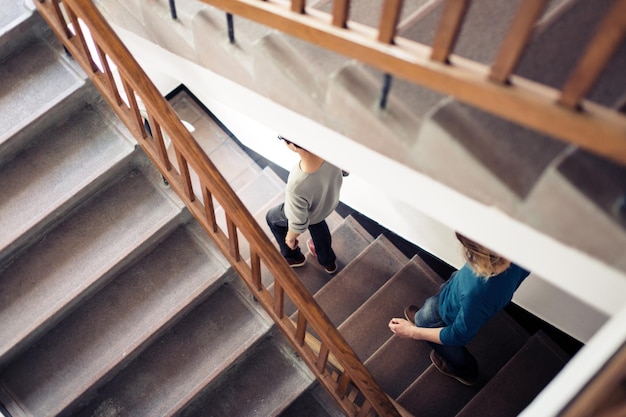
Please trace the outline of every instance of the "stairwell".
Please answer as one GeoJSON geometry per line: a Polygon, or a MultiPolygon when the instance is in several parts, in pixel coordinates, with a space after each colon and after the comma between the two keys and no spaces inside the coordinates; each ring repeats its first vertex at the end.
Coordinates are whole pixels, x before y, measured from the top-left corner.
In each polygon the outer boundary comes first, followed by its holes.
{"type": "MultiPolygon", "coordinates": [[[[0,119],[4,128],[0,137],[0,283],[0,400],[12,417],[67,416],[334,416],[341,415],[250,295],[217,250],[161,178],[31,7],[2,0],[0,6],[12,14],[3,17],[0,41],[0,119]]],[[[371,236],[355,219],[334,214],[329,221],[341,271],[330,278],[308,254],[308,264],[296,272],[386,392],[414,416],[516,416],[567,362],[567,356],[542,331],[531,335],[504,312],[493,318],[469,346],[482,367],[481,379],[475,387],[466,387],[438,373],[430,363],[426,344],[392,337],[386,325],[390,317],[401,316],[404,305],[423,302],[443,281],[420,257],[407,257],[384,236],[371,236]]],[[[260,168],[192,98],[183,92],[170,100],[180,117],[193,125],[196,138],[264,228],[264,212],[282,199],[284,184],[270,168],[260,168]]],[[[264,282],[271,283],[272,277],[264,274],[264,282]]]]}

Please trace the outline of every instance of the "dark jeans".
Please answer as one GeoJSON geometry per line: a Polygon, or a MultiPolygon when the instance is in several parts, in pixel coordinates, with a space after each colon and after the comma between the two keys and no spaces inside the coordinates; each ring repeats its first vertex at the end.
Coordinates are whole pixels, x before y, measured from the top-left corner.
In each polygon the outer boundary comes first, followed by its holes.
{"type": "MultiPolygon", "coordinates": [[[[288,220],[284,213],[284,203],[269,210],[266,215],[266,220],[275,238],[279,245],[281,253],[286,259],[297,259],[301,254],[300,248],[292,249],[285,244],[285,240],[288,230],[288,220]]],[[[334,265],[336,258],[335,254],[331,247],[332,243],[331,235],[326,221],[320,223],[309,225],[308,229],[314,244],[318,262],[323,266],[330,266],[334,265]]]]}
{"type": "MultiPolygon", "coordinates": [[[[438,343],[427,342],[445,361],[449,369],[456,374],[468,377],[474,377],[478,375],[478,365],[475,359],[465,346],[453,346],[437,344],[438,343]]],[[[447,325],[440,316],[438,305],[439,305],[439,292],[437,294],[427,299],[415,316],[415,323],[417,327],[434,328],[445,327],[447,325]]]]}

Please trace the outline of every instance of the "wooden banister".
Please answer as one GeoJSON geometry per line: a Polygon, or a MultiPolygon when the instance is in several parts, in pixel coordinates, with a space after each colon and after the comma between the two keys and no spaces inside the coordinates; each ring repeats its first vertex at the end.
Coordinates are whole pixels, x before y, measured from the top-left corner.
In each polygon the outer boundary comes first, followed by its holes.
{"type": "Polygon", "coordinates": [[[613,109],[583,100],[580,104],[584,109],[584,113],[558,104],[561,91],[512,74],[507,79],[511,82],[506,84],[493,82],[489,79],[490,67],[445,52],[451,50],[458,32],[469,1],[463,0],[449,2],[450,11],[444,27],[452,28],[456,33],[440,35],[446,38],[435,55],[442,55],[436,60],[431,60],[435,49],[397,35],[391,44],[378,41],[378,29],[350,21],[345,28],[329,24],[333,17],[321,11],[312,9],[305,14],[293,14],[283,3],[277,0],[199,0],[220,9],[274,28],[342,55],[358,60],[383,72],[426,87],[513,122],[576,145],[621,164],[626,164],[626,116],[613,109]],[[445,64],[445,56],[451,64],[445,64]]]}
{"type": "Polygon", "coordinates": [[[431,59],[438,62],[444,63],[448,62],[449,55],[451,54],[461,29],[463,21],[471,0],[447,0],[440,22],[435,35],[432,50],[431,59]]]}
{"type": "Polygon", "coordinates": [[[184,126],[174,111],[152,83],[94,6],[90,0],[44,0],[37,3],[38,10],[73,57],[81,66],[169,184],[230,263],[318,379],[348,416],[356,416],[365,407],[380,416],[400,416],[398,412],[314,299],[298,278],[218,170],[184,126]],[[299,319],[296,325],[284,314],[284,306],[288,299],[298,308],[299,319]],[[262,264],[274,276],[274,295],[265,287],[261,279],[262,264]],[[224,208],[227,231],[223,231],[216,220],[213,198],[224,208]],[[307,333],[308,327],[321,337],[317,351],[302,340],[307,333]],[[239,235],[249,242],[251,256],[249,262],[241,258],[239,235]],[[171,140],[175,161],[170,161],[165,145],[165,138],[171,140]],[[96,44],[93,51],[87,47],[85,29],[96,44]],[[109,59],[119,72],[115,78],[110,70],[109,59]],[[199,189],[192,180],[192,173],[198,177],[199,189]],[[60,12],[62,8],[70,18],[68,22],[60,12]],[[332,376],[342,368],[339,380],[332,376]],[[146,120],[150,128],[149,135],[144,126],[146,120]],[[335,365],[328,364],[329,357],[336,361],[335,365]]]}
{"type": "Polygon", "coordinates": [[[507,82],[515,67],[519,61],[533,32],[535,25],[545,8],[548,0],[527,0],[521,2],[510,28],[501,45],[498,53],[491,67],[489,79],[496,82],[501,83],[507,82]]]}
{"type": "Polygon", "coordinates": [[[567,81],[559,99],[559,103],[570,108],[578,108],[583,96],[590,90],[622,42],[626,34],[626,0],[615,0],[604,20],[598,28],[594,37],[587,46],[584,54],[567,81]]]}

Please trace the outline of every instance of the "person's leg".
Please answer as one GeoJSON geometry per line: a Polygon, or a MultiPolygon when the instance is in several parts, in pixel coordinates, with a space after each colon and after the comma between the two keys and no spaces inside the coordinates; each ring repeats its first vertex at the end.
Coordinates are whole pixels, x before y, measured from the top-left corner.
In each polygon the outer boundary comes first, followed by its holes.
{"type": "Polygon", "coordinates": [[[288,230],[288,220],[284,213],[284,203],[270,209],[266,214],[266,221],[279,246],[282,256],[289,260],[298,259],[303,257],[300,248],[292,249],[285,244],[285,240],[288,230]]]}
{"type": "MultiPolygon", "coordinates": [[[[450,371],[461,376],[465,379],[470,380],[475,379],[478,375],[478,367],[477,362],[468,350],[463,346],[452,346],[437,344],[438,343],[427,342],[433,349],[444,361],[450,371]]],[[[439,293],[425,300],[423,307],[415,314],[415,322],[416,326],[420,327],[433,328],[444,327],[447,325],[440,316],[438,307],[439,303],[439,293]]]]}
{"type": "Polygon", "coordinates": [[[315,247],[315,250],[318,262],[325,267],[331,267],[335,264],[336,256],[332,248],[332,238],[326,221],[321,222],[313,225],[309,225],[308,229],[311,235],[311,238],[315,247]]]}

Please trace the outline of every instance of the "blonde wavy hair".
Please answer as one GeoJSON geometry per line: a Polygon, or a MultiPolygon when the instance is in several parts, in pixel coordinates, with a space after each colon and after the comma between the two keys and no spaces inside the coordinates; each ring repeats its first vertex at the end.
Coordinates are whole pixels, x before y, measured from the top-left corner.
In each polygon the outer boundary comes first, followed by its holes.
{"type": "Polygon", "coordinates": [[[457,232],[456,235],[457,238],[463,246],[463,253],[466,260],[477,275],[485,278],[489,278],[499,274],[507,270],[511,263],[509,260],[466,237],[457,232]]]}

